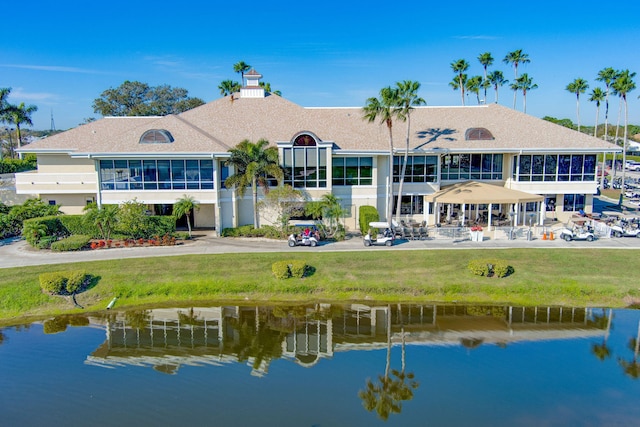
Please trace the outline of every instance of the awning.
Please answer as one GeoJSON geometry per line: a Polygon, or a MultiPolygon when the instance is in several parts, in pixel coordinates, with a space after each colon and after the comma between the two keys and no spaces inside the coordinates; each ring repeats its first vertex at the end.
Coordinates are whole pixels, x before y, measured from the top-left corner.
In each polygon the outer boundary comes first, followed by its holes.
{"type": "Polygon", "coordinates": [[[540,195],[528,193],[482,182],[468,181],[444,187],[439,191],[431,195],[425,196],[426,201],[438,203],[469,204],[509,204],[544,201],[544,197],[540,195]]]}

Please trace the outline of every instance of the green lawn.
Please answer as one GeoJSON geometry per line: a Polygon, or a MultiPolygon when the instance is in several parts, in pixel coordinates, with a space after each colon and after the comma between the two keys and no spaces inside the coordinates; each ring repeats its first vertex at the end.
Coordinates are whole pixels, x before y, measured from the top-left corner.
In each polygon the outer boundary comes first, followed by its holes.
{"type": "Polygon", "coordinates": [[[69,298],[49,296],[42,293],[39,286],[39,273],[82,268],[97,279],[94,287],[76,297],[86,312],[104,310],[113,297],[118,297],[116,308],[154,304],[169,305],[183,305],[216,300],[254,302],[343,300],[414,301],[433,302],[537,304],[622,307],[640,301],[637,268],[638,251],[629,250],[575,249],[560,249],[454,250],[350,252],[295,254],[285,253],[201,255],[131,259],[5,269],[0,269],[0,320],[5,324],[19,322],[21,317],[38,317],[61,313],[83,311],[74,307],[69,298]],[[467,268],[469,261],[478,258],[497,258],[506,260],[515,270],[514,274],[502,279],[475,276],[467,268]],[[276,280],[271,273],[271,263],[286,259],[302,259],[315,270],[311,275],[302,279],[276,280]]]}

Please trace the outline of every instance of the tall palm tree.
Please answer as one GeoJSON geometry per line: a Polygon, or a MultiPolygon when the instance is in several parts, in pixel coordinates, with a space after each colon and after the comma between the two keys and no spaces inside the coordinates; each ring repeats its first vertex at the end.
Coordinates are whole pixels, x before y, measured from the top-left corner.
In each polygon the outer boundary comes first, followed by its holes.
{"type": "MultiPolygon", "coordinates": [[[[628,132],[628,113],[627,94],[637,88],[633,79],[637,73],[628,71],[628,69],[621,72],[615,81],[612,86],[615,93],[619,95],[624,107],[624,128],[623,151],[623,156],[622,165],[626,163],[627,140],[628,132]]],[[[620,191],[619,205],[621,206],[625,189],[624,180],[625,182],[625,167],[622,170],[622,183],[620,191]]]]}
{"type": "Polygon", "coordinates": [[[495,103],[498,104],[498,88],[509,82],[503,75],[502,71],[496,70],[489,74],[487,81],[492,85],[495,91],[495,103]]]}
{"type": "Polygon", "coordinates": [[[608,124],[609,102],[609,95],[611,90],[611,86],[617,77],[619,72],[610,67],[608,67],[599,71],[596,80],[605,83],[605,130],[604,139],[607,140],[608,138],[608,124]]]}
{"type": "Polygon", "coordinates": [[[243,61],[240,61],[233,65],[234,72],[241,74],[241,84],[243,87],[245,83],[244,80],[244,73],[250,70],[251,66],[243,61]]]}
{"type": "Polygon", "coordinates": [[[233,102],[233,94],[239,91],[241,87],[239,83],[231,80],[223,80],[218,87],[222,96],[227,96],[232,94],[231,99],[233,102]]]}
{"type": "MultiPolygon", "coordinates": [[[[514,68],[514,79],[518,79],[518,65],[521,64],[529,63],[530,61],[528,54],[522,52],[522,48],[514,51],[507,54],[503,60],[504,63],[509,64],[513,64],[514,68]]],[[[515,110],[516,104],[516,91],[514,91],[513,107],[515,110]]]]}
{"type": "Polygon", "coordinates": [[[410,117],[411,110],[416,106],[426,105],[426,101],[422,98],[418,96],[418,91],[420,87],[420,83],[416,81],[410,81],[406,80],[395,84],[398,91],[399,103],[400,111],[397,118],[406,118],[407,124],[407,129],[405,151],[404,159],[400,176],[398,192],[398,199],[396,203],[396,222],[400,222],[401,203],[403,188],[408,160],[408,156],[410,139],[410,130],[411,126],[410,117]]]}
{"type": "Polygon", "coordinates": [[[392,217],[393,187],[393,161],[394,147],[392,130],[394,119],[401,118],[402,112],[400,105],[399,92],[397,88],[387,87],[381,89],[379,98],[372,97],[367,99],[365,106],[363,108],[363,118],[371,123],[380,118],[380,123],[386,125],[389,133],[389,178],[387,187],[387,205],[386,220],[390,222],[392,217]]]}
{"type": "Polygon", "coordinates": [[[565,89],[570,92],[576,95],[576,102],[577,100],[576,108],[577,118],[578,132],[580,132],[580,115],[579,100],[580,94],[584,94],[589,87],[587,81],[581,78],[576,78],[575,80],[567,85],[565,89]]]}
{"type": "MultiPolygon", "coordinates": [[[[465,90],[466,74],[463,73],[469,68],[469,64],[465,59],[460,59],[453,62],[450,65],[452,69],[457,76],[457,89],[459,89],[461,93],[461,97],[462,105],[465,106],[464,93],[465,90]]],[[[456,89],[455,85],[453,89],[456,89]]]]}
{"type": "Polygon", "coordinates": [[[258,186],[262,187],[265,193],[269,191],[269,178],[275,178],[279,183],[283,177],[283,171],[279,164],[278,149],[273,146],[268,148],[269,142],[264,139],[260,139],[256,144],[248,140],[244,140],[235,147],[229,150],[231,154],[229,159],[224,163],[228,166],[234,166],[234,174],[229,176],[225,181],[226,188],[233,188],[238,190],[240,195],[244,195],[247,187],[251,186],[254,212],[254,228],[259,228],[259,209],[257,197],[258,193],[258,186]]]}
{"type": "Polygon", "coordinates": [[[185,194],[182,198],[178,199],[173,206],[173,216],[177,219],[186,216],[187,223],[188,227],[188,233],[191,238],[192,232],[190,220],[190,216],[192,211],[199,209],[199,205],[198,204],[193,196],[189,196],[185,194]]]}
{"type": "Polygon", "coordinates": [[[271,86],[269,82],[261,82],[263,81],[259,82],[259,86],[263,88],[266,92],[271,93],[278,96],[282,96],[282,92],[278,90],[276,90],[272,91],[271,86]]]}
{"type": "MultiPolygon", "coordinates": [[[[479,55],[477,59],[483,67],[484,74],[484,78],[483,82],[487,82],[488,78],[488,67],[492,65],[494,60],[490,52],[486,52],[479,55]]],[[[486,105],[487,91],[487,86],[483,86],[484,88],[484,102],[486,105]]]]}
{"type": "Polygon", "coordinates": [[[530,78],[526,72],[516,79],[516,82],[511,84],[511,88],[516,92],[519,90],[522,91],[523,97],[523,112],[526,113],[526,96],[528,91],[533,90],[538,88],[538,85],[534,83],[531,77],[530,78]]]}
{"type": "MultiPolygon", "coordinates": [[[[9,105],[9,108],[6,114],[8,121],[16,126],[16,137],[18,144],[18,148],[22,147],[21,130],[20,126],[25,125],[32,126],[33,124],[31,117],[32,114],[38,110],[38,107],[34,105],[27,105],[23,102],[18,105],[9,105]]],[[[21,152],[18,157],[22,158],[21,152]]]]}
{"type": "Polygon", "coordinates": [[[465,89],[466,89],[468,93],[474,93],[476,96],[478,105],[480,104],[480,100],[479,95],[480,89],[482,86],[483,79],[482,76],[473,76],[466,81],[465,85],[465,89]]]}
{"type": "Polygon", "coordinates": [[[596,116],[594,130],[594,137],[598,136],[597,135],[597,131],[599,119],[599,112],[601,103],[605,98],[605,92],[601,88],[597,87],[592,90],[590,94],[589,101],[596,103],[596,116]]]}

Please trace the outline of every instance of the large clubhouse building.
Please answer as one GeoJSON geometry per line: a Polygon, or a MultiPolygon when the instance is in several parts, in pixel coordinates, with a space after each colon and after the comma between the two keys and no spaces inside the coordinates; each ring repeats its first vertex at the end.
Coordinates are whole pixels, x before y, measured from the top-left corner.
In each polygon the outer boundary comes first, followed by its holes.
{"type": "MultiPolygon", "coordinates": [[[[262,138],[277,146],[285,173],[285,183],[303,191],[310,201],[329,193],[337,196],[346,210],[345,224],[348,229],[357,229],[358,208],[367,205],[376,207],[384,221],[387,211],[389,180],[393,182],[393,196],[397,197],[401,162],[406,152],[406,123],[396,121],[393,126],[394,166],[390,171],[388,130],[385,124],[363,120],[362,108],[304,108],[281,97],[267,93],[258,85],[261,75],[253,71],[245,75],[248,84],[239,92],[177,115],[158,117],[107,117],[30,144],[21,149],[21,153],[36,153],[38,161],[37,171],[16,174],[16,189],[19,194],[34,194],[70,213],[81,213],[87,203],[118,204],[135,199],[159,214],[169,214],[175,202],[186,194],[194,197],[201,207],[194,213],[195,227],[220,229],[254,223],[250,191],[243,197],[224,186],[224,179],[234,172],[224,163],[229,157],[229,150],[245,139],[255,142],[262,138]]],[[[508,217],[513,223],[525,224],[527,218],[541,224],[549,217],[566,220],[579,211],[590,212],[597,189],[597,154],[621,151],[618,147],[598,139],[496,104],[460,107],[419,107],[412,110],[407,170],[402,193],[400,218],[432,225],[457,220],[472,221],[488,214],[489,220],[508,217]]]]}

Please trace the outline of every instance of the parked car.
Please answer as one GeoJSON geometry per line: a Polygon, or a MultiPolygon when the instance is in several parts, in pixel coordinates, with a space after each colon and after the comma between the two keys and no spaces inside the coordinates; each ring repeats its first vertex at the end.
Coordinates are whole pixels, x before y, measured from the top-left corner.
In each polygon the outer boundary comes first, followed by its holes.
{"type": "Polygon", "coordinates": [[[367,234],[365,234],[363,241],[365,246],[379,245],[392,246],[394,241],[394,233],[392,232],[390,224],[383,222],[370,222],[369,225],[369,230],[367,234]],[[375,230],[373,234],[371,230],[375,230]]]}
{"type": "Polygon", "coordinates": [[[634,161],[630,161],[625,164],[625,169],[629,170],[630,171],[640,171],[640,162],[634,161]]]}

